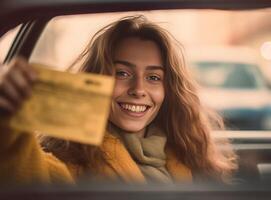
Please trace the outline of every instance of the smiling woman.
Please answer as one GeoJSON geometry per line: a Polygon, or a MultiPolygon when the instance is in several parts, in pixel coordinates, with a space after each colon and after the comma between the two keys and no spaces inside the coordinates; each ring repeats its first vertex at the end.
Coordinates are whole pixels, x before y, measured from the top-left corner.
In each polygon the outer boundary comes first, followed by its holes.
{"type": "MultiPolygon", "coordinates": [[[[180,45],[169,33],[160,27],[150,22],[143,15],[124,18],[107,26],[99,31],[90,42],[88,46],[77,60],[79,62],[84,61],[79,71],[91,72],[105,74],[115,74],[116,80],[108,126],[109,135],[122,142],[115,144],[113,149],[123,149],[118,156],[114,152],[109,153],[128,174],[130,173],[126,165],[137,166],[135,171],[140,171],[141,176],[128,175],[137,179],[163,182],[168,181],[189,181],[201,179],[225,181],[231,174],[235,168],[235,155],[229,150],[225,155],[217,149],[210,135],[211,126],[209,121],[210,117],[201,105],[193,81],[186,68],[180,45]],[[123,154],[127,155],[127,160],[121,160],[123,154]]],[[[48,151],[54,152],[56,156],[69,163],[70,159],[77,163],[82,161],[87,166],[91,165],[92,169],[97,169],[102,165],[96,160],[108,160],[103,155],[104,151],[99,148],[86,147],[88,155],[79,158],[75,156],[71,158],[69,150],[65,152],[56,148],[59,143],[52,139],[45,139],[42,143],[48,151]]],[[[213,123],[217,124],[222,123],[214,116],[213,123]]],[[[113,167],[120,178],[126,178],[120,176],[120,170],[113,167]]],[[[106,138],[104,144],[109,144],[106,138]]]]}
{"type": "MultiPolygon", "coordinates": [[[[143,16],[132,16],[123,18],[103,28],[94,36],[85,50],[71,67],[77,66],[76,63],[83,61],[78,71],[112,75],[116,78],[107,130],[102,146],[96,147],[61,140],[45,136],[41,138],[42,151],[35,138],[29,135],[25,136],[28,140],[21,143],[25,149],[32,151],[20,151],[17,146],[17,159],[5,161],[5,168],[0,170],[2,177],[7,177],[8,171],[3,169],[16,168],[17,176],[13,174],[15,180],[22,176],[18,173],[23,173],[27,181],[55,182],[61,180],[72,182],[91,174],[93,179],[120,180],[127,182],[155,182],[170,183],[179,181],[190,182],[198,180],[209,180],[225,182],[229,181],[235,166],[235,155],[231,150],[222,152],[216,146],[214,140],[210,135],[211,123],[219,124],[219,120],[209,121],[211,118],[202,106],[198,97],[196,88],[186,68],[180,45],[171,37],[169,33],[160,27],[150,22],[143,16]],[[22,167],[13,161],[25,157],[25,152],[31,152],[32,160],[36,158],[35,162],[30,163],[22,161],[22,167]],[[44,152],[54,153],[52,155],[44,152]],[[20,170],[24,168],[27,172],[20,170]]],[[[31,91],[31,83],[36,77],[23,58],[11,63],[8,72],[3,76],[6,81],[14,72],[23,79],[27,89],[31,91]]],[[[10,100],[15,93],[23,92],[17,87],[12,87],[12,81],[8,83],[12,88],[12,92],[4,91],[9,98],[1,97],[10,105],[16,104],[10,100]]],[[[10,147],[17,140],[22,140],[22,135],[2,134],[6,137],[12,136],[10,147]]],[[[5,103],[0,107],[5,110],[5,103]]],[[[8,131],[8,126],[1,129],[8,131]]]]}

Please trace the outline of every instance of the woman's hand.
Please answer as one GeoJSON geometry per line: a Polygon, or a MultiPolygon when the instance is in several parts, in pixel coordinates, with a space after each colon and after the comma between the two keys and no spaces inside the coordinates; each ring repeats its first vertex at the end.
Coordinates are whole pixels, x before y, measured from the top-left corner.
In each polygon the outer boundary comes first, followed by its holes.
{"type": "Polygon", "coordinates": [[[30,96],[32,89],[32,84],[36,79],[36,73],[27,62],[24,58],[18,57],[14,59],[7,65],[0,65],[0,108],[1,116],[6,115],[6,116],[11,115],[16,112],[22,103],[26,98],[30,96]]]}

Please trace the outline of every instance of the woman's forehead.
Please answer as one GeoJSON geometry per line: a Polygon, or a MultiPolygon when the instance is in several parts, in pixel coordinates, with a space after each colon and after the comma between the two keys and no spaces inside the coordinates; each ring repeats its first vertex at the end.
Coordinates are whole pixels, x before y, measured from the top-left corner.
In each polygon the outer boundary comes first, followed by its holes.
{"type": "Polygon", "coordinates": [[[139,38],[124,38],[119,44],[114,53],[114,60],[120,60],[118,59],[125,60],[130,60],[133,64],[133,61],[144,61],[153,62],[154,65],[161,65],[162,61],[162,57],[160,48],[158,46],[155,42],[148,40],[143,40],[139,38]]]}

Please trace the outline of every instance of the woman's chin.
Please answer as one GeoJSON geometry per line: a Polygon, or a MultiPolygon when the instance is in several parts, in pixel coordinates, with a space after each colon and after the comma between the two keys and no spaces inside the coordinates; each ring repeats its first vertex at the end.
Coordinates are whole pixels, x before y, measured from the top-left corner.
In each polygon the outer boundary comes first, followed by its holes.
{"type": "Polygon", "coordinates": [[[132,133],[136,133],[142,131],[144,128],[144,126],[140,127],[136,127],[128,126],[130,127],[124,126],[126,127],[119,127],[126,132],[132,133]]]}
{"type": "Polygon", "coordinates": [[[121,129],[126,132],[133,133],[141,132],[146,126],[146,124],[130,123],[114,123],[115,125],[121,129]]]}

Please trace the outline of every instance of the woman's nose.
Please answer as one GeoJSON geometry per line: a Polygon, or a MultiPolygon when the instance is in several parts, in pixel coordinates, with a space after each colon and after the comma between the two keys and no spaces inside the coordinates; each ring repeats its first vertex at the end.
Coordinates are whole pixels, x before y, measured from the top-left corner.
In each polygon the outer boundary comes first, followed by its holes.
{"type": "Polygon", "coordinates": [[[128,95],[139,98],[141,97],[145,97],[146,95],[146,89],[144,85],[144,80],[142,79],[137,78],[133,80],[132,79],[130,87],[128,91],[128,95]]]}

